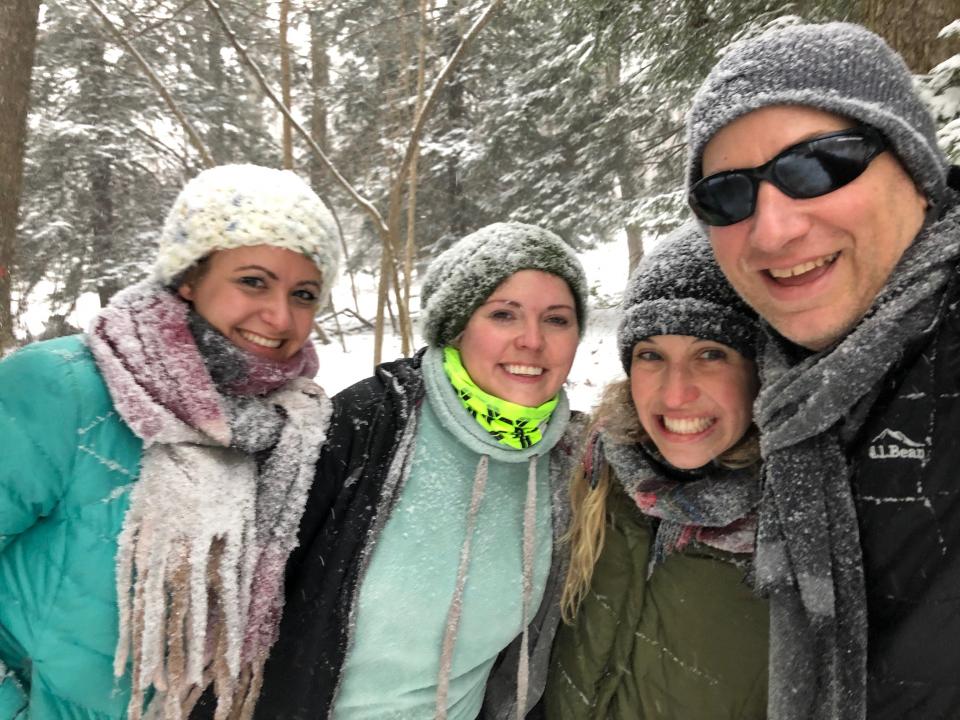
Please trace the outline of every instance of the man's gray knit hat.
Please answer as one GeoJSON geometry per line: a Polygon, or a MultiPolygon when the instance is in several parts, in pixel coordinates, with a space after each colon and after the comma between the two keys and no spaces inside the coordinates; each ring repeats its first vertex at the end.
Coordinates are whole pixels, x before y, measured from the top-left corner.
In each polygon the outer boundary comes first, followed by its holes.
{"type": "Polygon", "coordinates": [[[462,332],[474,311],[485,302],[497,287],[511,275],[522,270],[538,270],[555,275],[565,280],[574,297],[580,335],[585,327],[587,299],[587,281],[581,264],[569,246],[553,233],[535,226],[514,222],[490,224],[464,237],[436,258],[429,266],[421,290],[421,303],[424,313],[422,332],[427,344],[437,347],[448,345],[462,332]]]}
{"type": "Polygon", "coordinates": [[[879,36],[856,24],[834,22],[823,24],[803,24],[779,28],[730,46],[698,90],[687,120],[688,151],[687,162],[688,188],[702,177],[702,157],[705,145],[719,130],[737,118],[759,108],[774,105],[804,105],[840,115],[878,129],[889,141],[904,167],[935,208],[945,193],[948,163],[937,144],[934,120],[913,86],[911,75],[904,61],[879,36]]]}
{"type": "Polygon", "coordinates": [[[178,195],[165,221],[154,266],[154,277],[164,285],[175,283],[185,270],[214,251],[259,245],[275,246],[303,254],[317,266],[322,276],[321,298],[325,298],[337,275],[340,255],[336,226],[332,214],[305,181],[291,171],[245,164],[241,165],[225,165],[205,170],[188,182],[178,195]]]}
{"type": "Polygon", "coordinates": [[[755,357],[759,330],[758,318],[730,286],[716,262],[711,247],[697,223],[689,222],[671,233],[643,258],[629,280],[622,303],[624,314],[618,330],[618,348],[625,372],[630,375],[633,349],[638,341],[655,335],[687,335],[722,343],[751,359],[755,357]]]}

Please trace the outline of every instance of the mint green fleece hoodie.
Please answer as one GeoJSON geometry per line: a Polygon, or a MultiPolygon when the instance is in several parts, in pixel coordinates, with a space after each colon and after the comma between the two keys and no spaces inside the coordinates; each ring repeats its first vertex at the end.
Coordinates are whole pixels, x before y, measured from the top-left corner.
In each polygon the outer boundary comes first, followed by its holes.
{"type": "Polygon", "coordinates": [[[474,481],[482,455],[489,459],[485,491],[476,518],[459,628],[456,633],[448,699],[449,718],[474,719],[480,711],[488,674],[499,653],[522,632],[523,521],[530,464],[536,455],[535,551],[533,561],[531,616],[540,605],[551,561],[552,531],[548,453],[565,431],[569,409],[562,398],[541,442],[522,451],[497,442],[465,411],[443,371],[441,350],[429,349],[423,360],[426,398],[421,409],[413,459],[399,499],[377,543],[361,586],[353,644],[348,654],[333,717],[348,720],[363,718],[433,718],[442,645],[466,532],[474,481]]]}

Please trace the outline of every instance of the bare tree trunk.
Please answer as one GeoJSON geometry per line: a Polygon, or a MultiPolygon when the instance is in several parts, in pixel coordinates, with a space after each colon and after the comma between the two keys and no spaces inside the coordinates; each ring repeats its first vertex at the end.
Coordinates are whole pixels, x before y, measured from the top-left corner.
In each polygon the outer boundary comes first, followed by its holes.
{"type": "MultiPolygon", "coordinates": [[[[459,238],[464,236],[467,230],[464,206],[463,186],[459,151],[448,152],[445,163],[447,218],[447,231],[452,237],[459,238]]],[[[466,106],[464,96],[464,86],[458,70],[454,70],[444,89],[447,129],[456,130],[462,127],[466,120],[466,106]]],[[[461,41],[460,34],[454,21],[459,8],[457,2],[447,2],[445,12],[446,16],[444,25],[446,36],[443,43],[445,53],[449,54],[453,52],[461,41]]]]}
{"type": "MultiPolygon", "coordinates": [[[[206,44],[207,67],[211,84],[217,97],[225,97],[229,91],[225,86],[226,79],[221,51],[222,47],[222,39],[211,24],[209,28],[206,44]]],[[[211,155],[216,162],[225,162],[228,156],[223,113],[217,113],[213,115],[215,121],[211,126],[208,136],[211,155]]]]}
{"type": "MultiPolygon", "coordinates": [[[[281,87],[283,104],[288,108],[292,108],[291,77],[290,52],[288,38],[290,0],[281,0],[280,5],[279,34],[281,74],[281,87]]],[[[282,117],[282,145],[283,167],[287,169],[293,169],[292,127],[287,117],[282,117]]]]}
{"type": "Polygon", "coordinates": [[[935,65],[960,52],[960,38],[955,37],[938,39],[938,31],[954,20],[960,18],[960,0],[914,0],[910,2],[890,2],[886,0],[859,0],[858,7],[863,24],[886,39],[904,58],[913,73],[928,73],[935,65]]]}
{"type": "MultiPolygon", "coordinates": [[[[618,144],[620,148],[615,164],[615,170],[620,191],[621,201],[625,202],[639,198],[639,192],[633,172],[635,166],[632,159],[631,145],[628,132],[620,132],[621,138],[618,144]]],[[[642,258],[644,253],[642,233],[635,223],[625,222],[624,229],[627,237],[628,249],[628,267],[631,274],[642,258]]],[[[619,53],[608,60],[605,67],[605,82],[609,93],[615,93],[621,82],[621,64],[619,53]]]]}
{"type": "MultiPolygon", "coordinates": [[[[113,173],[112,160],[107,153],[94,153],[89,162],[87,176],[91,201],[89,209],[92,237],[91,254],[97,275],[97,289],[101,307],[106,306],[112,296],[119,288],[116,279],[102,277],[102,263],[114,254],[115,229],[113,199],[113,173]]],[[[110,139],[101,116],[103,110],[107,105],[106,91],[108,80],[104,57],[104,42],[98,38],[89,41],[84,50],[85,62],[84,72],[80,79],[80,84],[85,120],[97,128],[97,146],[104,147],[109,145],[110,139]]]]}
{"type": "MultiPolygon", "coordinates": [[[[315,8],[309,11],[312,98],[310,118],[310,127],[311,135],[325,154],[330,154],[329,142],[327,92],[330,82],[330,65],[327,48],[328,40],[326,28],[324,22],[325,16],[323,8],[315,8]]],[[[337,223],[343,257],[350,283],[355,310],[359,314],[359,304],[354,272],[349,265],[349,252],[343,234],[338,215],[330,202],[326,200],[328,194],[320,190],[325,187],[325,175],[327,169],[316,154],[310,154],[309,171],[312,186],[325,200],[337,223]]]]}
{"type": "Polygon", "coordinates": [[[0,353],[14,345],[11,305],[12,275],[23,173],[27,128],[26,124],[37,31],[39,0],[5,0],[0,5],[0,353]]]}
{"type": "MultiPolygon", "coordinates": [[[[330,83],[330,64],[327,46],[328,42],[323,9],[310,9],[309,19],[311,38],[310,47],[312,86],[311,120],[310,127],[312,136],[323,151],[329,154],[327,91],[330,83]]],[[[325,169],[319,158],[312,156],[309,163],[311,181],[314,187],[321,187],[325,169]]]]}
{"type": "MultiPolygon", "coordinates": [[[[410,164],[408,184],[407,235],[404,256],[404,301],[409,311],[415,249],[416,229],[416,207],[417,201],[419,149],[415,153],[410,164]]],[[[419,0],[418,15],[419,19],[418,50],[415,117],[419,112],[424,100],[424,96],[426,65],[426,46],[428,30],[427,7],[427,0],[419,0]]]]}

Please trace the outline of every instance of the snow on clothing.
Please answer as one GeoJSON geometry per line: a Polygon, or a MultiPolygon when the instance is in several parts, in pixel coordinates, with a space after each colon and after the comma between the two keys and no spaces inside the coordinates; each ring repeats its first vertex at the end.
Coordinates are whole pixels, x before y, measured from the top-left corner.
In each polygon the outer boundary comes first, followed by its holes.
{"type": "Polygon", "coordinates": [[[265,244],[303,254],[320,269],[322,286],[317,295],[324,302],[338,273],[340,257],[337,226],[332,214],[308,184],[293,172],[248,164],[230,164],[207,169],[188,182],[178,195],[165,220],[153,269],[154,278],[163,285],[174,286],[186,270],[215,251],[265,244]]]}
{"type": "Polygon", "coordinates": [[[486,302],[499,285],[520,270],[536,270],[554,275],[566,281],[575,302],[579,333],[581,338],[586,326],[588,286],[584,271],[574,251],[557,235],[540,227],[516,222],[490,224],[464,237],[431,262],[422,285],[421,302],[423,310],[422,333],[429,346],[440,347],[450,345],[464,329],[476,309],[486,302]]]}
{"type": "Polygon", "coordinates": [[[638,342],[657,335],[686,335],[719,342],[735,350],[746,358],[754,360],[758,340],[759,322],[755,312],[737,295],[724,276],[716,262],[709,242],[696,222],[690,221],[674,230],[643,257],[630,278],[622,300],[622,317],[618,327],[617,344],[624,372],[629,376],[633,362],[633,351],[638,342]]]}
{"type": "Polygon", "coordinates": [[[730,45],[696,93],[687,120],[687,141],[686,176],[688,189],[703,177],[702,164],[704,148],[720,129],[753,110],[776,105],[793,105],[811,107],[863,123],[879,130],[891,144],[899,161],[930,202],[934,217],[943,206],[949,166],[937,142],[937,127],[926,103],[915,91],[913,75],[904,60],[878,35],[861,26],[843,21],[820,24],[779,25],[761,34],[730,45]]]}
{"type": "MultiPolygon", "coordinates": [[[[335,395],[329,442],[322,453],[301,528],[300,547],[292,554],[288,569],[287,602],[278,642],[268,659],[257,717],[294,719],[329,717],[351,648],[366,631],[357,626],[368,581],[376,571],[377,551],[395,513],[400,513],[411,490],[409,476],[426,478],[417,455],[427,412],[435,413],[437,424],[428,432],[451,433],[474,454],[472,477],[484,454],[490,456],[488,486],[493,486],[502,468],[498,453],[519,451],[490,443],[491,438],[468,416],[438,366],[432,373],[422,353],[418,357],[380,365],[375,376],[335,395]]],[[[535,562],[531,589],[524,594],[517,583],[523,574],[516,559],[512,579],[506,578],[515,591],[498,605],[517,633],[494,661],[486,682],[481,718],[515,718],[519,674],[526,665],[529,682],[523,714],[538,701],[545,680],[550,644],[559,619],[559,599],[565,567],[563,553],[552,552],[544,582],[540,562],[535,562]],[[531,599],[527,644],[528,663],[521,662],[523,636],[516,625],[518,603],[525,594],[531,599]]],[[[583,431],[575,416],[566,427],[567,405],[562,396],[541,446],[530,448],[529,456],[557,444],[537,465],[548,467],[549,492],[536,498],[537,516],[548,506],[552,519],[551,545],[555,546],[568,525],[567,480],[575,452],[576,436],[583,431]]],[[[461,556],[463,537],[457,542],[432,549],[446,563],[461,556]]],[[[471,591],[466,592],[459,636],[471,635],[471,591]]],[[[447,638],[453,642],[450,698],[460,663],[460,637],[447,638]]],[[[441,648],[434,643],[432,665],[425,673],[434,680],[441,673],[441,648]]],[[[476,516],[478,532],[490,513],[506,510],[482,504],[476,516]]],[[[454,589],[448,581],[438,605],[445,617],[454,589]]],[[[458,518],[444,518],[445,533],[465,516],[457,509],[458,518]]],[[[548,544],[538,532],[536,549],[541,558],[548,544]]],[[[529,457],[516,465],[523,470],[525,487],[529,457]]],[[[413,576],[421,571],[413,565],[404,571],[413,576]]],[[[522,544],[515,534],[513,555],[522,544]]],[[[543,521],[523,525],[532,529],[543,521]]],[[[424,717],[435,716],[431,706],[424,717]]],[[[509,522],[517,528],[518,517],[509,522]]]]}
{"type": "Polygon", "coordinates": [[[606,504],[605,541],[592,575],[590,589],[582,601],[573,624],[562,626],[557,634],[545,698],[546,717],[557,720],[663,718],[715,720],[766,717],[767,604],[745,583],[755,529],[753,512],[759,495],[757,468],[703,472],[676,471],[641,445],[621,445],[607,439],[597,444],[589,474],[599,472],[602,463],[610,463],[614,475],[606,504]]]}
{"type": "Polygon", "coordinates": [[[25,713],[35,718],[117,718],[138,716],[146,702],[159,716],[178,717],[191,703],[186,696],[216,678],[222,711],[249,712],[264,657],[276,632],[283,574],[330,408],[318,387],[298,375],[316,370],[312,347],[278,367],[238,350],[199,317],[189,318],[189,306],[168,290],[146,281],[119,294],[94,322],[89,336],[29,345],[0,364],[0,434],[11,439],[0,480],[0,658],[17,681],[0,683],[0,708],[20,686],[25,713]],[[217,364],[203,364],[216,353],[217,364]]]}
{"type": "Polygon", "coordinates": [[[945,216],[922,231],[905,253],[865,317],[836,345],[818,353],[803,352],[771,334],[759,357],[762,386],[754,416],[760,428],[765,480],[756,557],[758,585],[771,596],[771,665],[770,714],[771,718],[954,717],[960,709],[960,689],[956,677],[960,608],[956,589],[960,580],[960,554],[955,546],[960,528],[960,505],[957,501],[956,348],[957,263],[960,258],[960,213],[955,192],[949,191],[945,216]],[[883,459],[889,444],[906,450],[899,463],[883,459]]]}

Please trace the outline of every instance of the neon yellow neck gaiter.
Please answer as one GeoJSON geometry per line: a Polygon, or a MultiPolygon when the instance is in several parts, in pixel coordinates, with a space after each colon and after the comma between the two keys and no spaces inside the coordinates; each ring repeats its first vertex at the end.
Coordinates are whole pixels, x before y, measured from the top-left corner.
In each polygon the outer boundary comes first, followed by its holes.
{"type": "Polygon", "coordinates": [[[522,449],[532,446],[541,440],[543,427],[549,420],[558,403],[556,396],[538,407],[530,408],[501,399],[487,393],[475,384],[462,363],[459,350],[448,345],[444,350],[444,370],[465,409],[476,419],[478,423],[500,442],[513,448],[522,449]]]}

